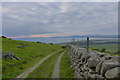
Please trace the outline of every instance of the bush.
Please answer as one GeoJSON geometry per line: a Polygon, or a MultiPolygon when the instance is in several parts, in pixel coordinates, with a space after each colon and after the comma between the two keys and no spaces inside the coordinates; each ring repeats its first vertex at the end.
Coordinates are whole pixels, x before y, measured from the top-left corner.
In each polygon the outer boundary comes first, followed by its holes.
{"type": "Polygon", "coordinates": [[[42,43],[38,41],[37,41],[37,43],[42,43]]]}
{"type": "Polygon", "coordinates": [[[104,48],[99,51],[104,52],[107,50],[104,48]]]}
{"type": "Polygon", "coordinates": [[[67,47],[65,46],[60,47],[64,49],[67,47]]]}
{"type": "Polygon", "coordinates": [[[8,37],[2,36],[0,37],[4,38],[6,38],[8,37]]]}
{"type": "Polygon", "coordinates": [[[52,45],[54,44],[52,43],[48,43],[52,45]]]}

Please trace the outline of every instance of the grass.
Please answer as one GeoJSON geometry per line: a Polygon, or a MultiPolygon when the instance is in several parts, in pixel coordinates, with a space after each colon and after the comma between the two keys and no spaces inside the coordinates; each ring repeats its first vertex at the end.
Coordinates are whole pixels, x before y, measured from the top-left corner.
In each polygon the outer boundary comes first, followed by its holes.
{"type": "MultiPolygon", "coordinates": [[[[118,44],[118,41],[120,43],[120,42],[116,39],[107,39],[95,40],[91,40],[91,38],[89,43],[90,45],[91,50],[92,49],[101,49],[105,48],[107,50],[105,51],[111,52],[115,52],[120,51],[117,49],[120,47],[120,44],[118,44]],[[119,47],[118,47],[118,46],[119,46],[119,47]]],[[[78,41],[74,42],[74,45],[77,45],[81,47],[86,47],[87,45],[87,41],[85,40],[80,40],[82,41],[78,41]]],[[[72,42],[71,43],[72,45],[72,42]]]]}
{"type": "Polygon", "coordinates": [[[105,48],[107,50],[105,51],[114,52],[118,51],[118,44],[101,44],[99,45],[90,45],[90,48],[93,49],[100,49],[98,50],[105,48]]]}
{"type": "Polygon", "coordinates": [[[5,78],[14,78],[21,74],[22,73],[28,68],[36,64],[37,62],[53,52],[54,52],[61,49],[61,46],[57,45],[54,45],[42,43],[30,42],[22,41],[12,40],[3,38],[2,41],[2,47],[3,51],[7,52],[7,53],[11,51],[17,56],[21,58],[23,60],[15,60],[4,58],[2,60],[2,77],[5,78]],[[23,42],[25,47],[26,48],[16,48],[20,45],[23,45],[23,42]]]}
{"type": "MultiPolygon", "coordinates": [[[[0,56],[0,79],[2,79],[2,58],[0,56]]],[[[0,38],[0,52],[2,49],[2,38],[0,38]]],[[[1,56],[1,52],[0,54],[1,56]]]]}
{"type": "MultiPolygon", "coordinates": [[[[90,40],[90,49],[99,49],[100,50],[104,48],[105,49],[107,50],[105,51],[112,52],[117,52],[118,50],[118,48],[119,44],[117,42],[119,41],[115,39],[105,39],[107,40],[102,39],[104,40],[90,40]],[[112,42],[114,43],[111,43],[112,42]]],[[[86,47],[86,41],[82,41],[78,42],[78,45],[82,47],[86,47]]]]}
{"type": "Polygon", "coordinates": [[[115,55],[120,56],[120,54],[115,54],[107,52],[101,52],[106,54],[115,55]]]}
{"type": "Polygon", "coordinates": [[[28,78],[51,78],[53,73],[54,67],[59,56],[63,51],[64,50],[61,51],[56,53],[51,56],[46,60],[37,68],[29,75],[28,74],[28,78]]]}
{"type": "Polygon", "coordinates": [[[71,65],[69,61],[69,58],[66,51],[65,53],[62,57],[60,65],[60,78],[74,78],[74,71],[71,67],[71,65]]]}

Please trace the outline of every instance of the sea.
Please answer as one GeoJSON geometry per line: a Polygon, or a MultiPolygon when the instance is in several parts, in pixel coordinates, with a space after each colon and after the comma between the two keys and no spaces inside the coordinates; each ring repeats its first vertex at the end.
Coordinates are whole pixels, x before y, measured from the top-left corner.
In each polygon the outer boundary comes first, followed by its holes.
{"type": "MultiPolygon", "coordinates": [[[[87,38],[52,38],[43,37],[40,37],[36,38],[23,38],[13,39],[15,40],[19,40],[33,42],[39,42],[37,41],[44,43],[61,43],[68,42],[72,42],[73,40],[74,39],[74,41],[78,41],[87,40],[87,38]]],[[[91,40],[109,40],[114,39],[112,40],[117,40],[119,38],[88,38],[91,40]]]]}

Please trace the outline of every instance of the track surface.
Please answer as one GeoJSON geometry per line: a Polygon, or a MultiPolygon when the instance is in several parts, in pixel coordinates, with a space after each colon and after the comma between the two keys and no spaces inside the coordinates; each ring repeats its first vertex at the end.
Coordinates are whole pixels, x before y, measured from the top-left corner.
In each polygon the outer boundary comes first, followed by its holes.
{"type": "Polygon", "coordinates": [[[60,74],[59,75],[60,71],[60,65],[61,59],[64,53],[65,52],[61,53],[61,54],[58,58],[57,63],[55,65],[54,71],[52,77],[53,78],[59,78],[60,74]]]}
{"type": "Polygon", "coordinates": [[[16,77],[19,78],[26,78],[32,71],[33,73],[33,69],[34,71],[38,66],[42,65],[40,64],[42,63],[51,56],[56,53],[62,50],[57,50],[59,51],[54,52],[51,54],[47,56],[41,60],[36,64],[32,67],[28,68],[28,70],[27,70],[18,76],[16,77]]]}

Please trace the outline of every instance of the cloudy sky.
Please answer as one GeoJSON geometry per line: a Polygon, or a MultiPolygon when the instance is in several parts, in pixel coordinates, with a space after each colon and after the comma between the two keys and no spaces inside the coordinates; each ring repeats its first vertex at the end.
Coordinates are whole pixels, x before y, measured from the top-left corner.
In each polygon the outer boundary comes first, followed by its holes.
{"type": "Polygon", "coordinates": [[[118,9],[118,3],[116,2],[3,2],[2,7],[2,14],[3,12],[2,19],[3,26],[2,29],[2,34],[8,37],[17,38],[36,37],[50,37],[63,36],[82,35],[117,35],[118,33],[118,9]]]}

